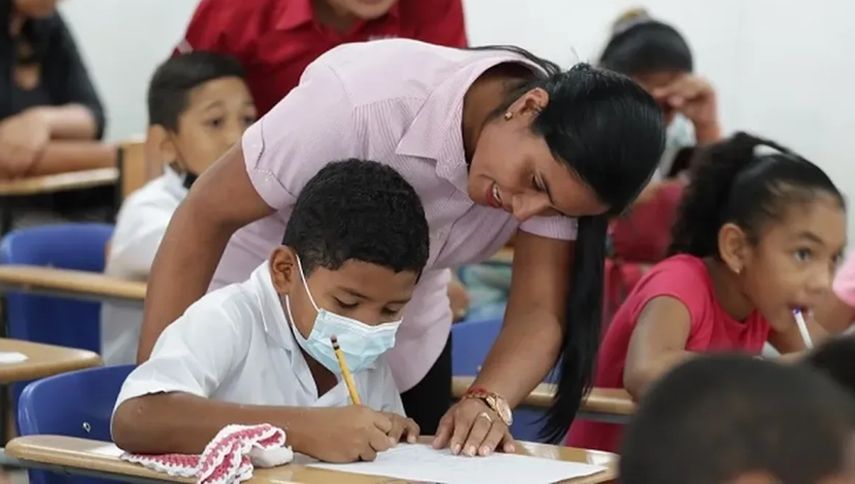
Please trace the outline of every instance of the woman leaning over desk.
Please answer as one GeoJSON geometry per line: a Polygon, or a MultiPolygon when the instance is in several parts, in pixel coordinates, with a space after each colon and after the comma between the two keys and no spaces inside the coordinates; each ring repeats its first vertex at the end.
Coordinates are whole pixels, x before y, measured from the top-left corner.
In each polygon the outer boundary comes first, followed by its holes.
{"type": "Polygon", "coordinates": [[[310,65],[296,88],[244,134],[243,140],[200,178],[172,220],[151,272],[139,356],[145,360],[160,332],[210,287],[244,280],[280,242],[291,209],[304,183],[328,162],[355,157],[373,159],[395,168],[414,186],[423,203],[431,232],[429,264],[405,312],[395,348],[388,355],[407,413],[420,424],[424,433],[437,433],[434,445],[469,454],[513,449],[505,410],[519,404],[560,359],[561,378],[546,428],[552,438],[562,438],[578,408],[583,390],[588,386],[599,337],[606,217],[625,208],[651,177],[663,149],[664,131],[661,112],[649,94],[625,77],[579,64],[567,72],[518,48],[453,49],[407,40],[385,40],[337,47],[310,65]],[[504,326],[472,389],[480,398],[465,398],[451,407],[449,335],[452,317],[446,296],[447,268],[485,259],[508,241],[516,233],[513,279],[504,326]]]}

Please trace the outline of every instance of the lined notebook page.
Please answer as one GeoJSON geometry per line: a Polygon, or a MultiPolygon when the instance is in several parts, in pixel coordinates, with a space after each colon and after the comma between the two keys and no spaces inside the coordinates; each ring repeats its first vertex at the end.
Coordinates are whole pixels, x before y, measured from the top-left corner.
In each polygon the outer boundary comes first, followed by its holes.
{"type": "Polygon", "coordinates": [[[394,448],[378,454],[376,461],[345,464],[307,463],[308,466],[338,471],[390,477],[398,479],[447,483],[451,484],[464,483],[517,484],[521,482],[532,483],[548,483],[593,475],[607,469],[601,466],[511,454],[496,453],[487,457],[465,457],[452,455],[448,449],[436,450],[429,445],[419,444],[400,444],[394,448]]]}

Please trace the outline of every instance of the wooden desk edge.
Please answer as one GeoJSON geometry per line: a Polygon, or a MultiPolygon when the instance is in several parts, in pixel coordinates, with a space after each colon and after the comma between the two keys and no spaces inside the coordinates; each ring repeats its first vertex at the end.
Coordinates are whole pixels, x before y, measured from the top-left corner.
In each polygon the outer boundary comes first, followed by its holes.
{"type": "MultiPolygon", "coordinates": [[[[22,461],[66,467],[162,481],[168,476],[171,482],[194,482],[194,479],[185,479],[173,478],[159,472],[148,469],[140,465],[130,463],[111,456],[99,455],[89,452],[85,455],[81,455],[84,451],[67,448],[53,447],[44,442],[57,436],[38,435],[32,436],[17,437],[8,442],[5,448],[6,454],[22,461]]],[[[69,442],[91,443],[93,449],[109,443],[67,438],[69,442]]]]}
{"type": "Polygon", "coordinates": [[[16,351],[26,355],[29,359],[19,363],[0,364],[0,384],[4,384],[41,378],[65,372],[89,368],[103,364],[101,357],[96,353],[86,350],[65,347],[6,338],[0,338],[0,351],[16,351]],[[46,358],[43,352],[60,353],[61,358],[55,358],[53,354],[46,358]]]}
{"type": "MultiPolygon", "coordinates": [[[[627,392],[620,389],[614,389],[594,388],[583,400],[580,410],[585,412],[627,416],[633,415],[635,411],[635,404],[627,392]]],[[[555,390],[555,384],[541,383],[524,400],[522,405],[543,408],[547,408],[551,405],[555,390]]],[[[467,377],[455,376],[452,382],[452,393],[455,398],[460,398],[472,384],[474,377],[467,377]]]]}
{"type": "MultiPolygon", "coordinates": [[[[130,463],[111,456],[94,454],[92,450],[110,443],[84,439],[51,435],[35,435],[14,438],[6,445],[5,453],[25,463],[30,462],[36,464],[59,466],[86,471],[93,471],[140,478],[164,480],[167,476],[161,473],[147,469],[140,465],[130,463]]],[[[606,469],[595,474],[565,481],[574,484],[593,484],[614,481],[617,477],[617,455],[603,452],[604,457],[612,459],[607,463],[601,465],[606,469]]],[[[275,473],[275,468],[259,470],[259,478],[264,474],[275,473]]],[[[377,475],[384,482],[404,482],[377,475]]],[[[523,443],[524,447],[529,446],[535,449],[543,444],[523,443]]],[[[362,483],[372,476],[355,475],[362,483]]],[[[283,482],[280,478],[272,474],[270,482],[283,482]]],[[[169,478],[175,482],[193,482],[189,480],[169,478]]]]}
{"type": "Polygon", "coordinates": [[[99,297],[103,296],[134,301],[143,301],[146,293],[146,283],[116,278],[97,273],[35,266],[19,265],[0,265],[0,286],[4,286],[9,289],[53,291],[99,297]]]}
{"type": "Polygon", "coordinates": [[[99,168],[97,169],[85,170],[25,178],[16,180],[0,181],[0,196],[16,196],[31,195],[81,189],[114,184],[119,180],[119,172],[117,168],[99,168]]]}

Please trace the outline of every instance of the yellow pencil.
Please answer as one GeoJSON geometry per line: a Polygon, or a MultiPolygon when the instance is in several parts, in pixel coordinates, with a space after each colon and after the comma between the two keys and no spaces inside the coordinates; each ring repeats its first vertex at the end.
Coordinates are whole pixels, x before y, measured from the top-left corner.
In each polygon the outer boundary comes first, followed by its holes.
{"type": "Polygon", "coordinates": [[[332,336],[331,339],[332,345],[341,370],[342,375],[350,395],[353,404],[357,405],[361,405],[361,401],[357,392],[355,384],[346,362],[344,355],[339,346],[336,336],[332,336]]]}

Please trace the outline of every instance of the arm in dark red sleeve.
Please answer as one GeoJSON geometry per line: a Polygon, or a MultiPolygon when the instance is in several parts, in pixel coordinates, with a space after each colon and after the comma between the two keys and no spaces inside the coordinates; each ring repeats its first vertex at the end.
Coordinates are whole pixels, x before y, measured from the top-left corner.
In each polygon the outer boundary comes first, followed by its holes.
{"type": "Polygon", "coordinates": [[[468,47],[468,42],[465,27],[462,0],[435,0],[428,2],[419,1],[420,5],[423,5],[414,38],[425,42],[452,47],[468,47]]]}

